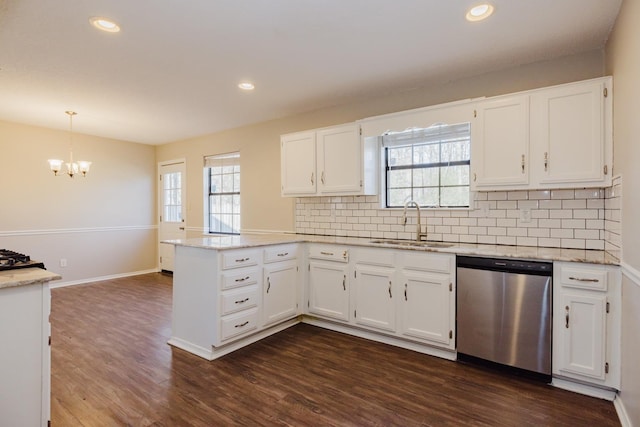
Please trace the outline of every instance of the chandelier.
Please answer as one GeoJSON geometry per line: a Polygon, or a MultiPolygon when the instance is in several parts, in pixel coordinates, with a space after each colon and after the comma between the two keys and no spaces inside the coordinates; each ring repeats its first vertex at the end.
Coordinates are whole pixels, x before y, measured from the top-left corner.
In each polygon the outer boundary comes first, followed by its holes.
{"type": "MultiPolygon", "coordinates": [[[[66,171],[64,172],[72,178],[80,172],[84,178],[88,172],[92,162],[86,161],[80,161],[74,162],[72,148],[73,150],[73,116],[77,114],[75,111],[64,111],[69,117],[69,145],[70,149],[69,158],[69,162],[66,162],[66,171]]],[[[64,162],[63,160],[55,159],[49,159],[48,161],[50,168],[56,176],[57,176],[61,169],[64,162]]]]}

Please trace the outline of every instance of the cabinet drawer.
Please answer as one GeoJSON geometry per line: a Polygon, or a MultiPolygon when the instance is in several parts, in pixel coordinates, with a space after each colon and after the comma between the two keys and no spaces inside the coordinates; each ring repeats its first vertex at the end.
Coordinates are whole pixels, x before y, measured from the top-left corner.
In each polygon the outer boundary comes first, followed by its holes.
{"type": "Polygon", "coordinates": [[[358,249],[355,255],[356,259],[356,263],[363,264],[387,267],[395,267],[396,262],[395,259],[396,255],[396,251],[392,250],[382,249],[358,249]]]}
{"type": "Polygon", "coordinates": [[[309,258],[314,259],[320,259],[333,261],[344,262],[345,263],[349,261],[349,250],[342,246],[313,245],[309,247],[309,258]]]}
{"type": "Polygon", "coordinates": [[[297,254],[298,246],[294,244],[288,245],[273,247],[269,247],[265,249],[263,254],[265,263],[277,262],[297,258],[297,254]]]}
{"type": "Polygon", "coordinates": [[[607,291],[607,271],[604,267],[590,266],[588,267],[573,268],[571,267],[562,267],[560,278],[561,284],[564,287],[568,287],[592,290],[601,291],[607,291]]]}
{"type": "Polygon", "coordinates": [[[227,316],[221,319],[221,340],[223,341],[256,329],[258,324],[258,308],[254,308],[249,310],[227,316]]]}
{"type": "Polygon", "coordinates": [[[404,261],[403,263],[404,268],[408,269],[424,271],[428,271],[448,274],[452,272],[455,264],[455,259],[453,255],[427,254],[405,253],[403,257],[404,261]]]}
{"type": "Polygon", "coordinates": [[[259,279],[261,276],[260,269],[256,267],[257,268],[249,268],[230,272],[226,272],[222,274],[222,289],[228,289],[243,286],[257,284],[259,279]]]}
{"type": "Polygon", "coordinates": [[[260,293],[257,285],[253,285],[227,291],[222,293],[222,315],[225,315],[257,306],[260,293]]]}
{"type": "Polygon", "coordinates": [[[259,260],[259,251],[255,250],[244,250],[240,251],[236,251],[222,252],[222,269],[229,269],[247,266],[257,265],[259,260]]]}

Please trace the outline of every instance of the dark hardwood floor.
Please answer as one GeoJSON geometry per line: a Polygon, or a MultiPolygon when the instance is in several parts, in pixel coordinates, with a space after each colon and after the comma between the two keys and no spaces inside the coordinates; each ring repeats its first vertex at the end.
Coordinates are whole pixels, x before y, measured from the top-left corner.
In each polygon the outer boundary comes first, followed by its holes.
{"type": "Polygon", "coordinates": [[[52,390],[51,417],[53,426],[286,426],[608,426],[620,425],[611,402],[587,397],[528,380],[440,359],[303,324],[294,327],[214,361],[210,362],[166,345],[170,332],[171,306],[171,277],[158,273],[52,290],[52,390]]]}

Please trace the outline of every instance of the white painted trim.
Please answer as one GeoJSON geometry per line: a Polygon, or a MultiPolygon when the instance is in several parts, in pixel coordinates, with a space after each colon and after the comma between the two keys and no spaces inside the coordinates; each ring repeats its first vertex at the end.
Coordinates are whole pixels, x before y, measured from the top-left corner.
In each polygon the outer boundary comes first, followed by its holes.
{"type": "Polygon", "coordinates": [[[261,330],[256,333],[221,346],[215,347],[205,348],[175,337],[171,337],[168,344],[189,352],[210,361],[216,359],[239,349],[248,345],[256,342],[290,327],[300,323],[299,317],[295,317],[271,327],[261,330]]]}
{"type": "Polygon", "coordinates": [[[122,226],[100,227],[77,228],[57,229],[24,230],[0,231],[0,237],[23,236],[36,236],[40,235],[63,234],[88,233],[122,231],[147,230],[154,230],[159,227],[156,225],[138,225],[134,226],[122,226]]]}
{"type": "Polygon", "coordinates": [[[633,424],[626,410],[623,402],[621,396],[618,396],[613,402],[613,403],[622,426],[623,427],[633,427],[633,424]]]}
{"type": "Polygon", "coordinates": [[[636,269],[630,265],[622,261],[621,266],[621,271],[623,275],[624,275],[632,281],[635,285],[640,286],[640,271],[636,269]]]}
{"type": "Polygon", "coordinates": [[[555,387],[574,392],[585,395],[611,401],[615,401],[617,394],[616,390],[609,389],[605,389],[584,384],[575,381],[575,380],[553,377],[551,384],[555,387]]]}
{"type": "Polygon", "coordinates": [[[114,279],[139,275],[159,272],[159,268],[153,268],[155,269],[144,270],[126,273],[112,275],[81,279],[76,281],[56,282],[50,282],[50,288],[58,288],[89,283],[114,279]]]}
{"type": "Polygon", "coordinates": [[[452,361],[457,360],[457,353],[454,351],[428,346],[430,345],[405,340],[375,332],[372,332],[354,327],[350,325],[340,324],[307,315],[304,315],[302,322],[327,329],[370,340],[406,349],[452,361]]]}

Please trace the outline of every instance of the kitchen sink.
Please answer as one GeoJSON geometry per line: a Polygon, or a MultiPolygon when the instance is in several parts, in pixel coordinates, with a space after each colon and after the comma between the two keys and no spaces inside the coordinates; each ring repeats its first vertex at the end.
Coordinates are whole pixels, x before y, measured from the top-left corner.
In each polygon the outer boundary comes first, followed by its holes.
{"type": "Polygon", "coordinates": [[[425,247],[428,248],[446,248],[451,247],[454,245],[449,243],[423,241],[407,240],[378,239],[380,240],[372,240],[369,242],[376,244],[401,245],[399,246],[425,247]]]}

